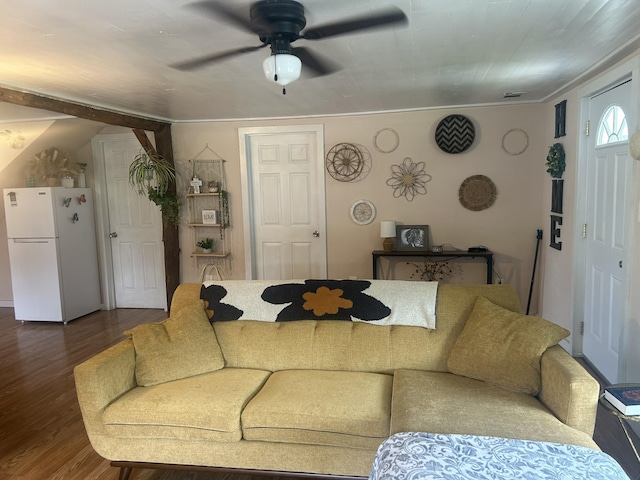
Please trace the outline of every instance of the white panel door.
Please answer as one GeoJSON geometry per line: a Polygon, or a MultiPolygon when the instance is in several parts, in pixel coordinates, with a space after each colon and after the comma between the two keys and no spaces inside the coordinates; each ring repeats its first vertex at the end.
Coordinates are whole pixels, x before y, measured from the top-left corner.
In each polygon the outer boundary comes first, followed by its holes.
{"type": "Polygon", "coordinates": [[[246,138],[246,171],[251,209],[250,216],[251,244],[249,250],[254,256],[248,260],[251,265],[251,277],[259,279],[327,278],[323,156],[318,154],[321,143],[317,129],[306,129],[302,126],[271,133],[248,134],[246,138]]]}
{"type": "Polygon", "coordinates": [[[585,272],[585,292],[583,354],[610,383],[618,383],[618,376],[622,326],[626,315],[627,262],[629,211],[629,191],[632,187],[633,175],[633,160],[630,156],[628,143],[623,134],[627,127],[623,120],[630,112],[631,81],[590,99],[589,114],[592,132],[589,138],[587,177],[587,236],[585,272]]]}
{"type": "Polygon", "coordinates": [[[129,186],[128,179],[129,166],[134,158],[140,151],[140,143],[133,137],[131,141],[112,141],[104,144],[104,157],[112,251],[114,284],[116,305],[119,308],[166,308],[166,291],[162,234],[162,222],[160,209],[145,196],[139,195],[129,186]]]}

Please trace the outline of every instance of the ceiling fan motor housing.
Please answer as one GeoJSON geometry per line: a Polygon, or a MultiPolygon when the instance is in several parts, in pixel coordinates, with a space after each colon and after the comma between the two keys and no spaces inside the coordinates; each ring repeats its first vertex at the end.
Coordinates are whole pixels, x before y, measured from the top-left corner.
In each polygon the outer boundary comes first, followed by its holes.
{"type": "Polygon", "coordinates": [[[261,42],[271,45],[272,54],[283,53],[290,53],[290,43],[300,38],[300,32],[306,25],[306,21],[303,5],[293,0],[262,0],[251,5],[250,12],[250,22],[255,27],[255,31],[259,36],[261,42]]]}

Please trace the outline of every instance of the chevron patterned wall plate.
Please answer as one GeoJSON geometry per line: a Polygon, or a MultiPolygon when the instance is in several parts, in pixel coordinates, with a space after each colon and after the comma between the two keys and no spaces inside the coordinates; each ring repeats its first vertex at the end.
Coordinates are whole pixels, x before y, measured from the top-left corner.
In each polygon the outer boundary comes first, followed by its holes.
{"type": "Polygon", "coordinates": [[[440,149],[447,153],[454,154],[463,152],[469,148],[473,143],[475,136],[475,129],[471,120],[464,116],[455,114],[457,115],[450,115],[441,120],[436,128],[435,137],[436,142],[440,149]]]}

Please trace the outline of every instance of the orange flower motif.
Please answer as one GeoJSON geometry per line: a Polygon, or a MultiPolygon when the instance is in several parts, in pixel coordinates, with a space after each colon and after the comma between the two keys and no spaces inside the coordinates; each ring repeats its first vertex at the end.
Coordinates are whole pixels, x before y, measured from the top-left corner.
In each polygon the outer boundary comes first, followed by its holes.
{"type": "Polygon", "coordinates": [[[315,293],[311,292],[307,292],[303,294],[303,298],[305,301],[303,308],[308,311],[313,310],[313,315],[320,316],[327,314],[336,314],[340,308],[348,309],[353,307],[353,302],[347,299],[341,298],[344,292],[342,289],[337,289],[331,290],[324,286],[322,286],[317,289],[315,293]]]}
{"type": "Polygon", "coordinates": [[[206,300],[203,301],[204,305],[204,309],[206,314],[210,321],[214,314],[214,310],[212,309],[208,309],[209,305],[209,302],[206,300]]]}

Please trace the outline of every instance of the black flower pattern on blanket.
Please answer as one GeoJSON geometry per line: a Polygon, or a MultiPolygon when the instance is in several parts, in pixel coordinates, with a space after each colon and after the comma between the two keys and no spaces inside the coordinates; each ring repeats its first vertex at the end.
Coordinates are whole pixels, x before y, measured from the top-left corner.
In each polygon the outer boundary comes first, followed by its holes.
{"type": "Polygon", "coordinates": [[[261,296],[264,301],[274,304],[290,304],[278,314],[276,321],[292,321],[304,319],[327,320],[342,320],[351,321],[353,317],[366,321],[380,320],[390,315],[391,309],[375,298],[362,292],[372,284],[368,281],[348,280],[306,280],[304,284],[296,283],[275,285],[266,288],[261,296]]]}
{"type": "Polygon", "coordinates": [[[210,321],[210,322],[236,320],[242,316],[243,311],[232,305],[222,303],[221,300],[227,295],[227,291],[224,287],[217,285],[211,285],[207,287],[203,285],[200,292],[200,297],[204,302],[205,311],[210,321]]]}

